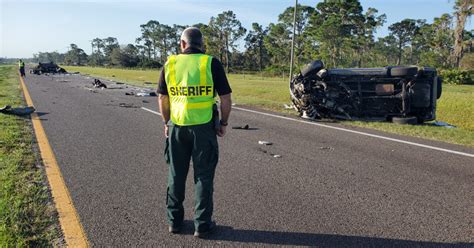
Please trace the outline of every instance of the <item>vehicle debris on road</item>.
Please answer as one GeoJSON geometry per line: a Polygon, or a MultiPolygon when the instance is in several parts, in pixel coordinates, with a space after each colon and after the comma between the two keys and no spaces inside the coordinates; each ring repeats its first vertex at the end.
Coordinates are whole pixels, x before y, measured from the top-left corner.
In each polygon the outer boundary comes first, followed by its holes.
{"type": "Polygon", "coordinates": [[[132,103],[119,103],[120,108],[121,107],[128,108],[139,108],[139,106],[137,106],[132,103]]]}
{"type": "Polygon", "coordinates": [[[30,74],[34,74],[39,75],[47,73],[54,73],[52,74],[59,73],[67,73],[67,71],[63,68],[60,67],[56,64],[52,62],[48,63],[40,63],[36,66],[34,67],[30,70],[30,74]]]}
{"type": "Polygon", "coordinates": [[[100,88],[102,89],[107,88],[107,85],[99,80],[100,79],[94,79],[94,80],[93,84],[92,84],[94,88],[100,88]]]}
{"type": "Polygon", "coordinates": [[[457,128],[457,127],[448,123],[440,121],[436,121],[432,123],[431,124],[431,125],[436,126],[438,126],[448,128],[457,128]]]}
{"type": "Polygon", "coordinates": [[[319,147],[320,150],[334,150],[334,148],[332,147],[319,147]]]}
{"type": "Polygon", "coordinates": [[[259,130],[259,128],[251,127],[249,127],[251,126],[247,124],[245,125],[239,126],[241,125],[236,126],[232,126],[232,129],[237,130],[244,130],[248,131],[253,130],[251,131],[255,130],[259,130]]]}
{"type": "Polygon", "coordinates": [[[7,105],[2,108],[0,108],[0,113],[21,116],[29,115],[36,111],[34,107],[23,107],[13,108],[9,105],[7,105]]]}
{"type": "Polygon", "coordinates": [[[282,156],[283,155],[271,153],[270,154],[267,150],[260,148],[258,150],[265,154],[268,154],[274,158],[281,158],[282,156]]]}
{"type": "Polygon", "coordinates": [[[273,145],[273,143],[268,141],[258,141],[258,144],[263,145],[273,145]]]}
{"type": "Polygon", "coordinates": [[[247,124],[243,126],[233,126],[232,129],[241,129],[248,130],[249,129],[249,125],[247,124]]]}
{"type": "Polygon", "coordinates": [[[158,95],[154,92],[138,92],[136,93],[132,91],[133,92],[125,92],[125,95],[140,97],[154,97],[158,95]]]}
{"type": "Polygon", "coordinates": [[[156,96],[158,95],[154,92],[139,92],[135,94],[135,96],[140,97],[156,96]]]}
{"type": "Polygon", "coordinates": [[[316,60],[306,66],[290,83],[290,93],[293,104],[302,118],[314,120],[324,118],[351,120],[390,120],[402,124],[414,124],[434,120],[436,116],[436,101],[440,98],[442,91],[442,81],[435,68],[408,66],[391,66],[379,68],[325,69],[322,61],[316,60]]]}

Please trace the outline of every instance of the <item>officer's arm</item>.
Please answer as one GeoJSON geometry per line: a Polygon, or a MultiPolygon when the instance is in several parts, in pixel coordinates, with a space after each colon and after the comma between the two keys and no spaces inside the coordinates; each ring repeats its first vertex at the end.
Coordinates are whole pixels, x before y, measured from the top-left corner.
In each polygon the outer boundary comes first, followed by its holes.
{"type": "Polygon", "coordinates": [[[170,111],[169,96],[167,95],[159,94],[158,100],[160,113],[162,114],[162,118],[164,123],[166,123],[169,121],[170,117],[170,111]]]}
{"type": "Polygon", "coordinates": [[[225,123],[229,122],[228,121],[231,110],[232,102],[231,98],[231,94],[225,94],[227,95],[223,95],[219,96],[221,104],[220,108],[221,112],[221,121],[225,123]]]}

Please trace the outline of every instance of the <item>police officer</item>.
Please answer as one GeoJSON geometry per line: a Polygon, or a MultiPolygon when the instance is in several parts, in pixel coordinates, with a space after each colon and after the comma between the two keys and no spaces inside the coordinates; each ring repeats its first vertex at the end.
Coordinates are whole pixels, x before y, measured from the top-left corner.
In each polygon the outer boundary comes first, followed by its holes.
{"type": "Polygon", "coordinates": [[[19,71],[21,76],[24,77],[25,75],[25,64],[20,58],[19,63],[19,71]]]}
{"type": "Polygon", "coordinates": [[[222,65],[217,59],[203,53],[202,50],[203,38],[199,28],[191,27],[184,30],[181,36],[180,45],[183,54],[170,56],[164,66],[158,83],[159,105],[164,124],[164,133],[166,137],[165,158],[169,168],[166,206],[170,233],[177,233],[181,231],[184,215],[183,202],[185,198],[185,186],[191,158],[193,163],[195,196],[194,219],[195,237],[204,238],[214,230],[216,225],[212,220],[213,206],[213,182],[218,159],[218,149],[217,136],[223,137],[226,132],[226,128],[231,109],[231,90],[222,65]],[[220,99],[220,120],[215,100],[216,92],[220,99]]]}

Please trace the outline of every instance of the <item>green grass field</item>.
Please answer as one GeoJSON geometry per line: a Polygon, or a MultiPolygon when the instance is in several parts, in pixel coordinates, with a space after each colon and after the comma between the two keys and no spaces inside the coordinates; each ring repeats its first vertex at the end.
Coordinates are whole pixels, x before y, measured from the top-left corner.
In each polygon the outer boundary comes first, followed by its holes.
{"type": "MultiPolygon", "coordinates": [[[[58,228],[54,207],[50,204],[49,191],[43,171],[38,165],[37,156],[33,150],[33,141],[32,130],[28,120],[17,116],[0,114],[0,233],[0,247],[42,247],[55,245],[60,235],[58,228]]],[[[22,97],[16,66],[0,66],[0,106],[8,105],[16,106],[25,105],[22,97]]]]}
{"type": "MultiPolygon", "coordinates": [[[[361,122],[345,121],[344,124],[348,125],[364,127],[394,133],[464,145],[474,147],[474,85],[463,85],[459,86],[451,85],[444,85],[443,94],[441,98],[438,102],[437,113],[437,120],[446,122],[459,128],[451,129],[428,125],[408,126],[382,122],[361,122]]],[[[285,110],[282,105],[290,103],[288,89],[287,78],[271,78],[240,74],[230,74],[229,79],[233,92],[233,99],[235,103],[243,105],[258,107],[263,109],[296,115],[295,111],[291,110],[285,110]]],[[[124,82],[135,85],[150,87],[155,87],[159,76],[159,70],[139,70],[117,69],[109,69],[97,67],[65,67],[65,69],[71,72],[77,71],[82,73],[124,82]],[[149,85],[144,82],[151,82],[154,84],[149,85]]]]}

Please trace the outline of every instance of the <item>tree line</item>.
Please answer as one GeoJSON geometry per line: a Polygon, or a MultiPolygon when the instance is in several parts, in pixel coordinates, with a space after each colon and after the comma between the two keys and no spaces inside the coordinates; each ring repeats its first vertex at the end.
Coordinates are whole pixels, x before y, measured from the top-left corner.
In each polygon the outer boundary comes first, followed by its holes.
{"type": "MultiPolygon", "coordinates": [[[[364,11],[359,0],[324,0],[314,7],[302,5],[297,6],[295,33],[295,64],[302,65],[316,59],[322,59],[328,67],[366,67],[411,64],[447,69],[458,68],[462,66],[472,69],[474,61],[474,30],[469,31],[465,30],[465,22],[474,13],[473,0],[458,0],[454,1],[454,15],[447,14],[437,17],[430,23],[421,19],[407,19],[391,24],[388,28],[389,32],[388,36],[376,38],[374,33],[386,23],[386,14],[380,14],[376,8],[369,8],[364,11]]],[[[226,11],[210,18],[208,24],[200,23],[191,26],[200,28],[204,36],[204,52],[220,59],[228,71],[260,71],[281,72],[288,71],[291,41],[293,34],[293,19],[294,7],[288,7],[278,17],[278,22],[272,23],[265,27],[258,23],[253,23],[249,30],[245,29],[233,11],[226,11]]],[[[71,44],[68,52],[63,54],[55,52],[40,52],[34,55],[35,60],[42,62],[52,61],[69,65],[113,66],[126,67],[158,68],[162,66],[169,55],[179,53],[180,34],[187,27],[179,25],[167,25],[155,20],[151,20],[140,26],[141,36],[136,39],[134,44],[120,45],[116,37],[96,38],[90,41],[92,51],[89,55],[75,44],[71,44]]]]}

